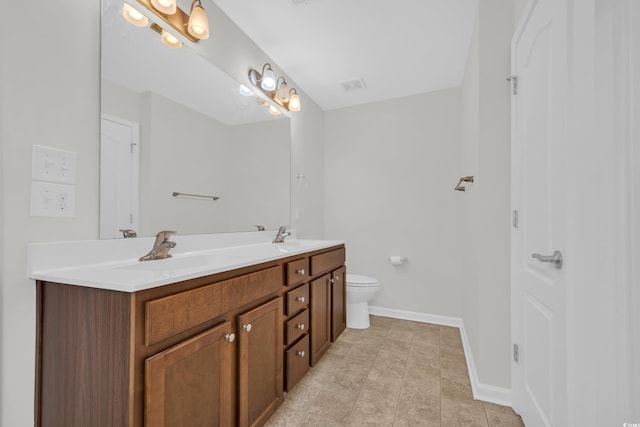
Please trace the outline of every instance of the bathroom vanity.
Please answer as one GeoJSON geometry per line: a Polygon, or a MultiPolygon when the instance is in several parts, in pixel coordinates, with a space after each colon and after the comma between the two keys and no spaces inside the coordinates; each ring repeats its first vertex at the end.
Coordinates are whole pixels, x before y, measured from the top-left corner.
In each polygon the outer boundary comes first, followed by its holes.
{"type": "MultiPolygon", "coordinates": [[[[52,247],[30,248],[32,261],[30,276],[37,280],[36,426],[165,426],[180,425],[258,426],[264,424],[282,402],[284,392],[301,380],[346,327],[345,282],[345,242],[291,240],[279,245],[261,243],[187,252],[166,260],[139,262],[128,259],[53,269],[54,261],[43,261],[43,266],[35,266],[52,247]]],[[[108,245],[133,244],[121,241],[104,243],[108,245]]]]}

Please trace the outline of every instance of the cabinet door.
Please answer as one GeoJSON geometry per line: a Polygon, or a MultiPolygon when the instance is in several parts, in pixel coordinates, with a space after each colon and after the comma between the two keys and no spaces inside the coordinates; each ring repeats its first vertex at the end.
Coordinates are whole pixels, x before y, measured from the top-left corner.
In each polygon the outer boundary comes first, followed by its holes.
{"type": "Polygon", "coordinates": [[[333,272],[331,281],[332,285],[331,298],[332,302],[331,307],[331,340],[333,343],[346,328],[346,267],[341,267],[333,272]]]}
{"type": "Polygon", "coordinates": [[[147,359],[145,363],[146,374],[145,395],[145,426],[227,426],[231,424],[233,405],[231,385],[234,367],[233,360],[234,337],[231,322],[226,322],[147,359]]]}
{"type": "Polygon", "coordinates": [[[331,319],[330,315],[331,305],[331,289],[330,285],[331,277],[329,273],[311,282],[310,290],[311,318],[311,328],[310,332],[311,336],[311,359],[310,357],[311,366],[314,366],[330,345],[331,331],[331,319]]]}
{"type": "Polygon", "coordinates": [[[238,366],[239,426],[243,427],[247,426],[262,425],[281,403],[283,396],[283,310],[282,298],[277,298],[237,317],[238,327],[238,366]]]}

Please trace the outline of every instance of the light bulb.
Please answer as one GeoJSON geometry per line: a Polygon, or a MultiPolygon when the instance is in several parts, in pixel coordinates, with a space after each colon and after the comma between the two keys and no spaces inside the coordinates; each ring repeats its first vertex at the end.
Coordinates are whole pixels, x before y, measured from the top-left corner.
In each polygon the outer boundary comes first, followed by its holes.
{"type": "Polygon", "coordinates": [[[207,39],[209,36],[209,28],[208,19],[203,7],[200,4],[200,0],[194,0],[192,6],[188,24],[188,32],[194,37],[198,39],[207,39]],[[195,5],[197,1],[198,5],[195,5]]]}
{"type": "Polygon", "coordinates": [[[290,97],[289,96],[289,89],[287,83],[283,79],[281,83],[278,85],[277,92],[277,96],[281,101],[285,103],[289,101],[290,97]]]}
{"type": "Polygon", "coordinates": [[[273,115],[277,115],[281,114],[281,111],[274,106],[272,105],[270,105],[269,108],[269,112],[273,115]]]}
{"type": "Polygon", "coordinates": [[[270,64],[266,64],[263,68],[263,72],[261,80],[261,88],[267,91],[271,91],[275,90],[276,86],[276,81],[274,72],[271,68],[270,64]]]}
{"type": "Polygon", "coordinates": [[[163,28],[161,35],[161,40],[164,45],[170,48],[181,48],[183,44],[181,41],[171,34],[165,30],[163,28]]]}
{"type": "Polygon", "coordinates": [[[152,6],[159,11],[165,14],[172,15],[176,13],[177,9],[176,0],[151,0],[152,6]]]}
{"type": "Polygon", "coordinates": [[[240,86],[239,91],[242,96],[253,96],[254,94],[251,90],[244,85],[242,84],[240,84],[240,86]]]}
{"type": "Polygon", "coordinates": [[[299,96],[295,90],[296,89],[291,89],[292,93],[291,93],[289,102],[288,107],[289,111],[293,111],[295,112],[300,111],[300,100],[299,96]]]}
{"type": "Polygon", "coordinates": [[[148,25],[148,18],[127,3],[123,3],[123,17],[130,23],[136,26],[143,27],[148,25]]]}

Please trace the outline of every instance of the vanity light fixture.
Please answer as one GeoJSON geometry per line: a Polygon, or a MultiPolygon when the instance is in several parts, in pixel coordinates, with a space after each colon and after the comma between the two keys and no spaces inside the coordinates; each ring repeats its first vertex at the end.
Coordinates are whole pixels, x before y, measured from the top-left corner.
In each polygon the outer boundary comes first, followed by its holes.
{"type": "Polygon", "coordinates": [[[253,96],[254,94],[251,90],[244,85],[242,84],[240,84],[240,86],[239,91],[242,96],[247,96],[245,97],[253,96]]]}
{"type": "Polygon", "coordinates": [[[248,76],[251,83],[256,89],[259,95],[258,100],[259,105],[262,98],[264,102],[272,101],[270,103],[277,111],[300,111],[300,98],[295,88],[289,89],[286,79],[282,76],[276,79],[270,64],[266,63],[263,67],[261,73],[252,68],[249,71],[248,76]]]}
{"type": "Polygon", "coordinates": [[[289,90],[288,86],[284,77],[279,77],[276,84],[276,94],[279,100],[285,103],[290,101],[289,100],[289,90]]]}
{"type": "Polygon", "coordinates": [[[292,88],[290,92],[290,99],[288,105],[288,109],[295,112],[300,111],[300,99],[296,89],[292,88]]]}
{"type": "Polygon", "coordinates": [[[149,21],[148,18],[132,6],[125,2],[123,5],[123,17],[130,23],[136,26],[141,27],[146,27],[149,21]]]}
{"type": "Polygon", "coordinates": [[[200,40],[207,39],[209,36],[209,30],[208,19],[204,9],[201,4],[201,0],[193,0],[191,7],[189,20],[188,23],[188,32],[194,37],[200,40]]]}
{"type": "MultiPolygon", "coordinates": [[[[135,0],[138,4],[143,6],[149,11],[159,18],[158,23],[165,28],[161,28],[157,23],[152,23],[151,28],[162,34],[162,43],[171,48],[178,48],[183,45],[182,41],[175,35],[177,34],[194,43],[209,37],[209,25],[207,16],[200,0],[193,0],[191,6],[190,15],[177,7],[176,0],[135,0]],[[154,25],[162,30],[157,30],[154,25]]],[[[126,20],[134,25],[140,26],[144,26],[148,25],[149,19],[149,14],[144,15],[129,4],[124,3],[123,10],[123,14],[126,20]]]]}
{"type": "Polygon", "coordinates": [[[267,91],[271,91],[275,90],[276,86],[276,80],[275,75],[269,63],[266,63],[263,67],[260,79],[260,87],[267,91]]]}
{"type": "Polygon", "coordinates": [[[281,112],[277,107],[273,105],[269,105],[269,110],[270,114],[274,115],[278,115],[282,113],[281,112]]]}
{"type": "Polygon", "coordinates": [[[176,37],[167,31],[163,29],[161,31],[161,42],[166,46],[170,48],[181,48],[183,45],[182,41],[181,41],[176,37]]]}
{"type": "Polygon", "coordinates": [[[151,0],[151,3],[155,9],[165,14],[170,15],[175,14],[177,10],[177,4],[176,0],[151,0]]]}

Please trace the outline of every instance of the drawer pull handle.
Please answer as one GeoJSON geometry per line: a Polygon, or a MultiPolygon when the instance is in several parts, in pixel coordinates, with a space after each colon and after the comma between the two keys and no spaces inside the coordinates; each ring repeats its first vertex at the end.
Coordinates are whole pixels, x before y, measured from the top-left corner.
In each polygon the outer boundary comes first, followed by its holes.
{"type": "Polygon", "coordinates": [[[230,334],[226,334],[224,338],[229,342],[234,342],[235,340],[235,334],[233,333],[228,333],[230,334]]]}
{"type": "Polygon", "coordinates": [[[252,329],[252,325],[250,324],[244,324],[243,326],[243,330],[247,331],[245,332],[250,332],[252,329]]]}
{"type": "Polygon", "coordinates": [[[305,269],[300,269],[295,272],[299,275],[304,275],[305,273],[305,269]]]}
{"type": "Polygon", "coordinates": [[[305,301],[305,297],[297,297],[296,300],[298,302],[304,303],[305,301]]]}
{"type": "Polygon", "coordinates": [[[305,328],[305,324],[298,324],[297,326],[296,324],[296,328],[302,330],[306,329],[305,328]]]}
{"type": "Polygon", "coordinates": [[[305,356],[305,352],[303,351],[299,351],[295,354],[300,357],[304,357],[305,356]]]}

